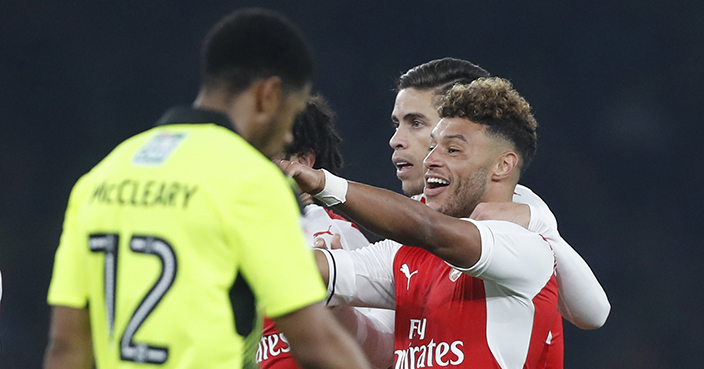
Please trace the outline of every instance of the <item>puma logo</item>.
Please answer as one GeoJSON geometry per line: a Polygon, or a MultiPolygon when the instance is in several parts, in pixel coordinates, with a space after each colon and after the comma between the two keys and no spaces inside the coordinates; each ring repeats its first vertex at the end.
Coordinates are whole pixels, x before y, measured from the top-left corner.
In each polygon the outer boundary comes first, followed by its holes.
{"type": "Polygon", "coordinates": [[[326,231],[318,232],[317,232],[313,234],[313,238],[315,238],[319,236],[324,234],[328,234],[332,236],[333,234],[332,232],[331,234],[331,229],[332,225],[330,225],[326,231]]]}
{"type": "Polygon", "coordinates": [[[400,269],[400,270],[407,278],[407,290],[409,289],[410,285],[410,280],[413,275],[419,272],[417,270],[411,273],[409,268],[407,264],[403,264],[400,269]]]}

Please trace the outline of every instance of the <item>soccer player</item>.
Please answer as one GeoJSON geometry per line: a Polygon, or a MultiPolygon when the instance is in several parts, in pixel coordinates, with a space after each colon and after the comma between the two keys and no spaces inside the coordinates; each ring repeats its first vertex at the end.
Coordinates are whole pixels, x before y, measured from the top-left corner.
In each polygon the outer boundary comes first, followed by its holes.
{"type": "Polygon", "coordinates": [[[425,199],[429,207],[389,191],[343,180],[328,173],[307,169],[294,163],[282,163],[282,167],[298,181],[301,188],[330,205],[335,205],[353,219],[378,234],[401,242],[385,241],[355,252],[334,250],[317,259],[333,298],[355,305],[396,308],[396,367],[442,366],[492,368],[537,368],[545,366],[550,328],[559,317],[557,310],[557,284],[554,274],[554,258],[549,245],[542,237],[517,225],[503,221],[477,221],[466,219],[481,201],[509,202],[522,171],[533,157],[536,145],[536,123],[525,100],[513,89],[508,81],[497,78],[482,78],[467,85],[456,85],[443,97],[440,112],[441,120],[432,132],[430,152],[425,160],[425,199]]]}
{"type": "MultiPolygon", "coordinates": [[[[397,169],[397,177],[401,180],[403,192],[409,196],[421,196],[424,186],[424,171],[422,165],[429,146],[430,133],[440,120],[436,104],[439,97],[456,83],[468,83],[479,77],[487,77],[489,73],[475,64],[455,58],[442,58],[425,63],[410,69],[398,79],[396,100],[392,114],[392,121],[396,129],[388,144],[394,149],[392,160],[397,169]]],[[[553,247],[557,261],[557,276],[560,295],[560,312],[569,321],[581,329],[596,329],[604,324],[610,312],[610,304],[603,289],[587,264],[559,234],[555,218],[547,205],[531,190],[519,184],[514,191],[513,202],[479,204],[472,215],[473,219],[499,219],[512,220],[546,237],[553,247]]]]}
{"type": "MultiPolygon", "coordinates": [[[[421,198],[424,185],[422,162],[427,153],[431,131],[440,119],[437,112],[437,99],[456,83],[468,83],[480,77],[487,77],[489,73],[471,62],[452,58],[444,58],[428,62],[411,69],[400,77],[397,83],[397,95],[392,118],[396,131],[389,142],[394,151],[392,160],[397,167],[397,176],[401,180],[404,193],[417,199],[421,198]]],[[[555,217],[545,203],[528,188],[519,184],[514,191],[513,202],[479,203],[470,217],[474,219],[501,219],[513,221],[546,237],[553,247],[557,261],[557,277],[560,294],[560,311],[570,322],[583,329],[594,329],[603,325],[610,311],[610,304],[601,286],[586,263],[559,234],[555,217]]],[[[551,331],[550,345],[547,368],[559,368],[563,366],[563,349],[562,320],[558,319],[551,331]]]]}
{"type": "MultiPolygon", "coordinates": [[[[335,174],[342,165],[343,159],[340,150],[341,138],[335,128],[335,114],[321,95],[317,95],[310,98],[304,111],[298,115],[293,125],[293,142],[284,149],[283,158],[314,168],[325,168],[335,174]]],[[[347,306],[339,306],[331,309],[333,314],[361,345],[365,355],[374,368],[384,369],[392,365],[394,311],[385,309],[354,308],[347,306]]],[[[304,193],[301,200],[305,204],[302,221],[304,232],[309,245],[322,241],[324,245],[332,245],[332,237],[340,237],[336,240],[344,250],[352,250],[367,246],[369,242],[362,232],[351,222],[329,210],[315,203],[309,195],[304,193]]],[[[278,330],[272,320],[264,318],[263,334],[257,348],[256,359],[261,369],[292,369],[299,368],[290,353],[290,347],[285,335],[278,330]]]]}
{"type": "Polygon", "coordinates": [[[137,363],[157,365],[161,368],[237,368],[242,366],[242,338],[236,332],[247,324],[255,305],[242,304],[252,293],[288,339],[295,357],[303,367],[368,368],[362,352],[321,303],[327,295],[298,223],[299,210],[284,176],[268,159],[279,153],[291,138],[291,126],[295,115],[302,110],[309,95],[314,66],[310,50],[298,29],[278,14],[262,9],[243,9],[227,16],[210,30],[203,47],[202,85],[193,106],[170,109],[157,123],[156,127],[125,140],[77,183],[71,193],[48,296],[52,311],[50,340],[45,358],[45,368],[91,368],[93,364],[99,369],[135,367],[137,363]]]}

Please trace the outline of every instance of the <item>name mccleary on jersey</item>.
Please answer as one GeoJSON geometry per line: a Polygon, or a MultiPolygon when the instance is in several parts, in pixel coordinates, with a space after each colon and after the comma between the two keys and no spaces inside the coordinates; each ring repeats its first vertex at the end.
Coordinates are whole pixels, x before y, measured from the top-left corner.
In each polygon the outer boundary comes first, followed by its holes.
{"type": "Polygon", "coordinates": [[[90,201],[102,203],[143,207],[163,206],[164,207],[178,207],[187,208],[189,202],[194,194],[197,190],[198,186],[176,181],[167,181],[124,179],[120,181],[103,181],[96,186],[90,201]]]}

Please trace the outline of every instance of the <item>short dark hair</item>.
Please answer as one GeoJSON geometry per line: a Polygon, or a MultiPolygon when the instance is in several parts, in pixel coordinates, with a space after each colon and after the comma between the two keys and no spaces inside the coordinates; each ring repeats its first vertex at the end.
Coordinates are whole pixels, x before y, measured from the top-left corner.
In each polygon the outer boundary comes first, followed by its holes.
{"type": "Polygon", "coordinates": [[[237,94],[249,87],[254,80],[276,76],[281,77],[284,88],[291,90],[297,90],[312,81],[315,67],[311,50],[299,29],[280,14],[269,10],[257,8],[247,8],[231,13],[212,27],[205,39],[201,55],[201,70],[203,89],[225,88],[232,94],[237,94]]]}
{"type": "Polygon", "coordinates": [[[287,159],[294,155],[302,155],[309,151],[315,152],[316,158],[313,168],[324,168],[333,173],[340,169],[343,164],[343,160],[340,148],[342,140],[339,134],[335,128],[335,113],[323,97],[319,95],[315,95],[310,97],[307,102],[305,110],[300,113],[294,121],[292,130],[293,136],[293,142],[285,148],[285,154],[287,159]]]}
{"type": "Polygon", "coordinates": [[[491,75],[485,70],[477,65],[465,60],[447,57],[430,61],[412,68],[398,78],[397,85],[397,92],[407,88],[414,88],[420,90],[436,90],[436,94],[440,95],[443,94],[453,86],[458,83],[468,84],[480,77],[487,77],[491,75]]]}
{"type": "Polygon", "coordinates": [[[444,95],[439,100],[440,106],[437,112],[441,118],[459,117],[487,127],[487,132],[507,140],[513,144],[522,161],[521,172],[529,165],[535,155],[537,147],[537,122],[532,114],[530,104],[516,91],[508,80],[496,77],[480,78],[468,84],[456,84],[444,95]]]}

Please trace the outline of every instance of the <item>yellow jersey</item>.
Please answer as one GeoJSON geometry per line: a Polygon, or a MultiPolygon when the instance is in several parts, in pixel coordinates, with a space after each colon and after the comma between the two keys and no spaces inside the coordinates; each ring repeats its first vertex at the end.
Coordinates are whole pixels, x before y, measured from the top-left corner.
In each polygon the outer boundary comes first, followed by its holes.
{"type": "Polygon", "coordinates": [[[227,117],[215,112],[190,108],[175,108],[166,113],[157,127],[127,139],[77,182],[70,196],[48,296],[48,304],[89,309],[95,358],[98,369],[143,368],[142,363],[155,364],[162,368],[237,368],[242,366],[242,340],[235,328],[236,319],[230,295],[236,277],[241,274],[266,315],[278,317],[324,299],[326,294],[311,251],[306,245],[298,222],[300,214],[294,195],[283,174],[278,168],[237,134],[227,117]]]}

